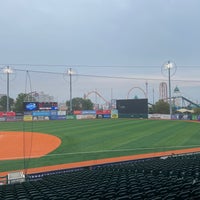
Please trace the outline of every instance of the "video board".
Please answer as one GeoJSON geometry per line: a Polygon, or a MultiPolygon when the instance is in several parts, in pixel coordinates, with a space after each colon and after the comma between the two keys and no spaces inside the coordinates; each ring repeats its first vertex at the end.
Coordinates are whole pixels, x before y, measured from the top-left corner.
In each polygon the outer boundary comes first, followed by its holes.
{"type": "Polygon", "coordinates": [[[34,111],[39,110],[39,106],[38,102],[23,102],[23,107],[24,111],[34,111]]]}
{"type": "Polygon", "coordinates": [[[116,105],[117,109],[120,114],[148,114],[148,100],[146,99],[121,99],[123,100],[118,100],[116,101],[116,105]]]}
{"type": "Polygon", "coordinates": [[[58,110],[58,103],[56,102],[23,102],[23,105],[24,111],[33,111],[48,110],[58,110]]]}

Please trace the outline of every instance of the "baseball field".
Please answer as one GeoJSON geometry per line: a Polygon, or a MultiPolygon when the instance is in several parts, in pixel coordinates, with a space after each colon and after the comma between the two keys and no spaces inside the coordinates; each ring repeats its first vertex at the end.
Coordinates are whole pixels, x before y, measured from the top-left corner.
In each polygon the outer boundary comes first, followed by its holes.
{"type": "Polygon", "coordinates": [[[121,119],[96,119],[94,120],[76,120],[54,121],[11,122],[0,122],[0,172],[12,171],[17,170],[33,168],[44,168],[50,166],[57,166],[65,164],[92,161],[94,165],[96,160],[105,160],[115,158],[122,158],[126,156],[132,156],[148,154],[155,155],[161,151],[163,156],[169,152],[173,153],[186,151],[191,152],[200,151],[200,124],[197,122],[163,120],[121,119]]]}

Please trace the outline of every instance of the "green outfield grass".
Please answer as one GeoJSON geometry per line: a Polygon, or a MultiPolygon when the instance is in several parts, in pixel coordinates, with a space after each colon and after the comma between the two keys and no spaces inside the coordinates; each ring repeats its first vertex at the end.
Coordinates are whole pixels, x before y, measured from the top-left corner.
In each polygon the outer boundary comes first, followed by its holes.
{"type": "Polygon", "coordinates": [[[0,122],[0,132],[5,131],[20,131],[39,132],[58,136],[62,141],[61,146],[46,156],[36,159],[30,159],[28,158],[20,160],[4,161],[0,161],[0,172],[19,169],[36,167],[60,164],[81,161],[98,159],[112,157],[140,154],[144,153],[165,151],[177,149],[182,149],[196,147],[200,147],[200,123],[195,123],[182,121],[148,120],[120,119],[99,119],[97,120],[68,120],[64,121],[26,122],[0,122]]]}

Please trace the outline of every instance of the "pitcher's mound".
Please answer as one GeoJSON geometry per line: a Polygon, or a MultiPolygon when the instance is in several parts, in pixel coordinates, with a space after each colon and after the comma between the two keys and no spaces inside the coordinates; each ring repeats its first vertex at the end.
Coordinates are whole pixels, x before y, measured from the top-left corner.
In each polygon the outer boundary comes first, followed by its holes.
{"type": "Polygon", "coordinates": [[[1,131],[0,134],[0,160],[10,160],[17,159],[32,158],[36,158],[41,157],[49,153],[54,150],[61,144],[61,140],[57,137],[52,135],[39,133],[35,132],[7,132],[1,131]]]}

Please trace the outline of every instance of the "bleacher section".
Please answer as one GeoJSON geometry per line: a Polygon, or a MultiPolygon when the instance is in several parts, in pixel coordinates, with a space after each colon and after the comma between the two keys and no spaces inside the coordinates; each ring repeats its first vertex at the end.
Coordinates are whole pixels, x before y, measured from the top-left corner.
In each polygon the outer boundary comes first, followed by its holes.
{"type": "Polygon", "coordinates": [[[33,174],[28,176],[28,181],[21,183],[0,186],[0,199],[9,200],[29,200],[40,200],[38,199],[59,200],[77,200],[110,200],[114,199],[119,200],[131,199],[138,200],[146,199],[155,200],[175,200],[200,199],[200,154],[193,154],[191,155],[174,155],[170,157],[156,158],[118,163],[114,163],[84,168],[49,172],[41,174],[33,174]]]}

